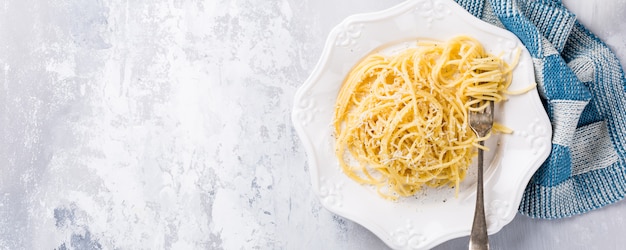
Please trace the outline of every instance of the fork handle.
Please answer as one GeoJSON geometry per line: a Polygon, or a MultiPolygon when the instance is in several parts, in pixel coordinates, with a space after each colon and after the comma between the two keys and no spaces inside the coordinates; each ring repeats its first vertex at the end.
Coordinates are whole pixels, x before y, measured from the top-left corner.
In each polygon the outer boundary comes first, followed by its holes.
{"type": "MultiPolygon", "coordinates": [[[[478,156],[477,181],[477,197],[474,218],[470,237],[469,248],[471,250],[488,250],[489,248],[487,229],[484,206],[484,199],[483,192],[484,194],[483,177],[483,150],[479,147],[478,156]]],[[[479,143],[482,147],[484,145],[484,141],[480,141],[479,143]]]]}

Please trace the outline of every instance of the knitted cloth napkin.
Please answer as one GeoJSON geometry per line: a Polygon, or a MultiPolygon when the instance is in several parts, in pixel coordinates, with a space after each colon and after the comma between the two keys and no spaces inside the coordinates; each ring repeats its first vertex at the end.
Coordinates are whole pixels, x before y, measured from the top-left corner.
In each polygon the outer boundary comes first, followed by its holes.
{"type": "Polygon", "coordinates": [[[559,0],[454,0],[473,15],[492,24],[506,29],[517,35],[529,51],[533,59],[536,79],[541,97],[553,127],[551,154],[534,175],[526,188],[519,210],[523,214],[538,218],[561,218],[583,213],[621,200],[626,194],[626,149],[626,102],[624,73],[617,58],[601,40],[576,21],[575,15],[568,11],[559,0]]]}

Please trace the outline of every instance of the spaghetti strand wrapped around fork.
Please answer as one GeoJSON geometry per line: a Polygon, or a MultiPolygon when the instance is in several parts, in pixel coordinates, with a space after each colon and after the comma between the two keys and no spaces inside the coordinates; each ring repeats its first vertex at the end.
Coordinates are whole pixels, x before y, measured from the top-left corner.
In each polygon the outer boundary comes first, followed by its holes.
{"type": "MultiPolygon", "coordinates": [[[[476,143],[487,138],[477,138],[468,125],[468,109],[483,109],[485,106],[471,107],[474,103],[490,101],[499,102],[503,100],[511,81],[512,67],[499,57],[488,54],[478,40],[465,36],[458,36],[446,42],[419,42],[417,48],[410,48],[391,56],[371,54],[354,67],[344,82],[337,98],[334,121],[335,138],[335,150],[341,169],[347,176],[361,184],[374,185],[381,196],[394,200],[401,196],[412,196],[424,186],[438,187],[447,185],[457,187],[464,178],[474,156],[476,143]]],[[[495,130],[504,130],[502,126],[494,126],[495,130]]],[[[517,52],[515,64],[519,56],[517,52]]]]}

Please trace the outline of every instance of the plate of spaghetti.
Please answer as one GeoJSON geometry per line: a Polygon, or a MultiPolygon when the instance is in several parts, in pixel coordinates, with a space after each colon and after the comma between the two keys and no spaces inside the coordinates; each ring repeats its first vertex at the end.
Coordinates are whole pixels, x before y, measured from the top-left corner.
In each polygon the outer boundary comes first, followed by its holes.
{"type": "Polygon", "coordinates": [[[485,198],[488,232],[492,235],[514,219],[526,184],[550,153],[551,126],[536,89],[532,59],[520,41],[512,33],[477,19],[452,1],[415,0],[408,1],[384,11],[348,17],[331,31],[320,59],[312,74],[296,93],[292,115],[293,124],[305,147],[309,161],[312,186],[323,206],[332,212],[362,225],[374,233],[390,247],[396,249],[427,249],[453,238],[469,235],[475,206],[475,160],[479,141],[485,141],[485,198]],[[495,105],[495,122],[491,134],[479,139],[469,127],[467,120],[468,110],[485,101],[493,101],[495,105]]]}

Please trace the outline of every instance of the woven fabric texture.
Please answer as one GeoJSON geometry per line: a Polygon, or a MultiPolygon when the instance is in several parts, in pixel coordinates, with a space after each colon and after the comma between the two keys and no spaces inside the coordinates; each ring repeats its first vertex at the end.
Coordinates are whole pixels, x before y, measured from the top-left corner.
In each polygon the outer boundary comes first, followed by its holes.
{"type": "Polygon", "coordinates": [[[618,59],[602,41],[577,21],[575,15],[570,12],[557,0],[456,0],[456,2],[478,18],[508,30],[517,35],[533,57],[536,79],[541,97],[553,127],[551,154],[528,183],[518,211],[531,217],[552,219],[572,216],[596,209],[623,199],[626,194],[626,95],[626,79],[618,59]]]}

